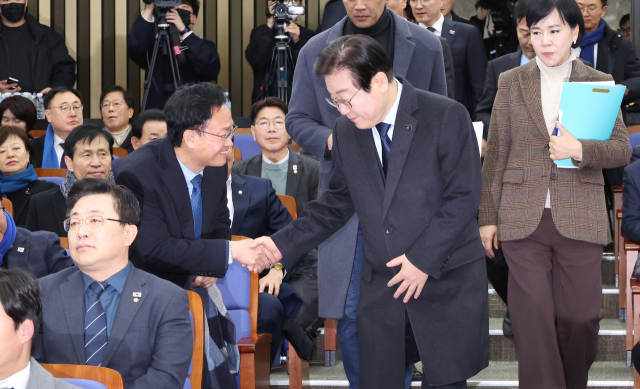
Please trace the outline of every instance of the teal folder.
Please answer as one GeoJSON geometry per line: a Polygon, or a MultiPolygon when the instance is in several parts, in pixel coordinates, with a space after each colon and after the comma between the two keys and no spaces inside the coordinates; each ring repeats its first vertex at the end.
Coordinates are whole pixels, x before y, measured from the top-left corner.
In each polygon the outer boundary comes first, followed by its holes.
{"type": "MultiPolygon", "coordinates": [[[[562,90],[560,105],[560,123],[577,139],[602,141],[610,139],[625,91],[626,87],[573,82],[564,82],[562,90]]],[[[571,168],[575,167],[570,159],[554,161],[558,167],[571,168]]]]}

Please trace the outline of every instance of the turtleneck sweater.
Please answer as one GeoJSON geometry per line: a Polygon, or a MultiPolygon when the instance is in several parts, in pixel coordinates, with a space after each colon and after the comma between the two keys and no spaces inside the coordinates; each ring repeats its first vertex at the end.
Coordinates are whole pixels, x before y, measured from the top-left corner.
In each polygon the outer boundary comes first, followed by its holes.
{"type": "MultiPolygon", "coordinates": [[[[564,63],[558,66],[552,67],[547,66],[542,60],[536,56],[536,63],[540,71],[541,87],[541,101],[543,114],[548,132],[550,136],[555,126],[555,122],[559,119],[559,107],[561,96],[563,82],[568,82],[571,74],[573,62],[576,58],[575,54],[572,52],[568,60],[564,63]]],[[[548,189],[545,208],[551,208],[550,201],[550,193],[548,189]]]]}
{"type": "Polygon", "coordinates": [[[349,35],[360,34],[369,36],[378,42],[385,50],[390,59],[393,61],[394,55],[395,25],[391,11],[385,8],[385,9],[381,16],[375,24],[366,28],[359,28],[348,18],[343,30],[343,35],[349,35]]]}

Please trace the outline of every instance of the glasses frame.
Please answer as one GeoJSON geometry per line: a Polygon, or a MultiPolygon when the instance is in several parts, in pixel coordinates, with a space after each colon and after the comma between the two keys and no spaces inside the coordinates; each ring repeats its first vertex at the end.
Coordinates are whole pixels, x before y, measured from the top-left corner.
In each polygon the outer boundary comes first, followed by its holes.
{"type": "Polygon", "coordinates": [[[238,128],[238,126],[234,124],[234,125],[231,131],[228,132],[224,135],[220,135],[214,134],[203,130],[200,132],[204,133],[217,137],[225,141],[230,138],[234,137],[235,134],[238,128]]]}
{"type": "MultiPolygon", "coordinates": [[[[79,218],[76,218],[81,221],[80,225],[77,227],[79,228],[84,224],[88,226],[90,226],[90,224],[86,221],[91,218],[99,217],[103,218],[102,226],[99,228],[103,228],[105,220],[106,221],[113,221],[118,222],[122,224],[132,224],[130,223],[122,220],[107,218],[105,218],[101,216],[89,216],[83,220],[79,218]]],[[[70,224],[71,218],[68,218],[63,221],[63,227],[66,232],[70,232],[71,228],[70,224]]],[[[94,231],[91,227],[87,227],[91,230],[94,231]]]]}
{"type": "Polygon", "coordinates": [[[260,128],[260,122],[257,122],[255,126],[260,129],[263,130],[267,130],[273,127],[273,128],[277,129],[281,129],[285,128],[285,122],[286,121],[282,120],[282,125],[280,128],[275,125],[276,121],[277,120],[273,120],[263,119],[262,120],[267,122],[268,126],[266,129],[260,128]]]}
{"type": "Polygon", "coordinates": [[[419,4],[424,5],[431,1],[432,0],[409,0],[408,2],[412,5],[417,5],[419,4]]]}
{"type": "Polygon", "coordinates": [[[600,11],[604,8],[603,7],[597,8],[599,9],[595,9],[583,8],[579,7],[581,13],[584,14],[586,10],[586,12],[587,14],[592,15],[598,11],[600,11]]]}
{"type": "Polygon", "coordinates": [[[330,105],[337,109],[339,109],[340,104],[350,109],[352,108],[351,101],[357,94],[362,88],[359,88],[350,99],[346,100],[342,99],[334,99],[330,97],[327,97],[326,100],[330,105]]]}
{"type": "Polygon", "coordinates": [[[56,108],[60,109],[61,113],[68,115],[73,111],[77,114],[81,114],[83,112],[83,108],[84,108],[83,104],[80,104],[77,108],[74,106],[68,105],[64,106],[52,107],[46,108],[48,109],[52,109],[56,108]],[[66,113],[65,110],[69,110],[66,113]]]}
{"type": "Polygon", "coordinates": [[[112,105],[113,105],[114,109],[120,108],[122,106],[126,104],[126,102],[122,100],[115,100],[117,101],[106,103],[108,104],[103,103],[99,104],[101,109],[108,108],[112,105]],[[117,103],[119,104],[116,104],[117,103]]]}

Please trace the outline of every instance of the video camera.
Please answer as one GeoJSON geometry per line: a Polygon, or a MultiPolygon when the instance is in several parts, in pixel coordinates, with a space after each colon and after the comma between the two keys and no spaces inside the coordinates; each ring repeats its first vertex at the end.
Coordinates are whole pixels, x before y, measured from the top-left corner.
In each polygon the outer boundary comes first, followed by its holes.
{"type": "MultiPolygon", "coordinates": [[[[278,0],[278,4],[275,6],[273,14],[276,25],[278,29],[284,29],[289,22],[296,19],[299,16],[305,14],[305,8],[302,6],[296,6],[289,4],[285,4],[283,0],[278,0]]],[[[270,1],[266,2],[269,3],[270,1]]]]}
{"type": "Polygon", "coordinates": [[[169,27],[169,26],[166,20],[166,16],[167,12],[174,8],[179,6],[182,4],[182,0],[142,0],[146,4],[155,4],[157,12],[157,19],[159,27],[169,27]]]}
{"type": "Polygon", "coordinates": [[[519,0],[478,0],[477,5],[487,9],[491,10],[491,18],[493,23],[494,29],[491,37],[495,45],[490,54],[492,58],[496,58],[508,53],[508,45],[510,38],[516,34],[515,19],[514,13],[515,3],[519,0]]]}

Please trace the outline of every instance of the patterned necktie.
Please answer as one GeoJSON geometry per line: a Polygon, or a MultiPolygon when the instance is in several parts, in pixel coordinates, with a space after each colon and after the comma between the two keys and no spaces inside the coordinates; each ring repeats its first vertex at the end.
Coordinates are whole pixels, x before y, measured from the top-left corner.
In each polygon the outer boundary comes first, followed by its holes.
{"type": "Polygon", "coordinates": [[[433,27],[427,27],[427,29],[433,33],[437,32],[435,31],[437,30],[433,27]]]}
{"type": "Polygon", "coordinates": [[[195,239],[200,239],[201,235],[202,225],[202,202],[201,189],[202,175],[198,174],[191,181],[193,186],[193,190],[191,196],[191,202],[194,224],[194,233],[195,239]]]}
{"type": "Polygon", "coordinates": [[[106,281],[101,283],[93,282],[89,287],[91,294],[88,301],[88,308],[86,312],[85,343],[85,356],[87,365],[96,366],[100,366],[108,339],[107,334],[107,321],[105,312],[100,300],[101,295],[109,285],[106,281]]]}
{"type": "Polygon", "coordinates": [[[59,168],[63,169],[67,169],[67,166],[65,160],[66,153],[64,151],[64,142],[60,142],[59,144],[63,149],[63,153],[60,160],[59,164],[59,168]]]}
{"type": "Polygon", "coordinates": [[[376,125],[376,127],[380,134],[381,141],[382,161],[382,165],[385,178],[386,178],[387,174],[388,160],[392,141],[388,138],[387,134],[391,126],[391,124],[381,122],[376,125]]]}

